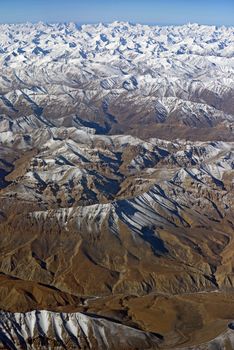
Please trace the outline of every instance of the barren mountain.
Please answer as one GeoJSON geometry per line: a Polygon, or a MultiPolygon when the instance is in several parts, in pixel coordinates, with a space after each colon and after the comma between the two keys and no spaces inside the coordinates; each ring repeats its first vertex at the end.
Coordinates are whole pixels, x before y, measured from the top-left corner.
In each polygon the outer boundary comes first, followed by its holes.
{"type": "Polygon", "coordinates": [[[19,25],[0,25],[0,308],[0,339],[3,349],[46,349],[50,348],[83,349],[191,349],[214,349],[225,344],[231,349],[233,341],[231,322],[234,318],[233,195],[234,144],[233,140],[234,98],[234,29],[192,25],[177,27],[154,27],[121,23],[82,26],[40,23],[19,25]]]}

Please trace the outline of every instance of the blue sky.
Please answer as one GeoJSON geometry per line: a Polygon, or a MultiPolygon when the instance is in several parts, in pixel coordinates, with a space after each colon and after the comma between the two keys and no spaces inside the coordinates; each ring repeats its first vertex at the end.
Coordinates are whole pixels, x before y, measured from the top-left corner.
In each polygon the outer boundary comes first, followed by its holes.
{"type": "Polygon", "coordinates": [[[28,21],[35,22],[39,21],[54,22],[64,22],[73,21],[79,23],[110,22],[115,20],[155,24],[178,24],[191,22],[195,22],[204,24],[229,25],[234,25],[234,0],[138,0],[0,0],[0,22],[4,23],[9,22],[23,22],[28,21]]]}

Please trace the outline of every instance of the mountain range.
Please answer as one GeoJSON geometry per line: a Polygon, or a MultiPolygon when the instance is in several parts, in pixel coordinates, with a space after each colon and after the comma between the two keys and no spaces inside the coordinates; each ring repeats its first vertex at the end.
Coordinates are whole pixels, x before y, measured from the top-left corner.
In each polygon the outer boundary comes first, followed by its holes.
{"type": "Polygon", "coordinates": [[[233,326],[234,312],[233,204],[234,134],[234,28],[193,24],[163,27],[115,22],[110,24],[84,25],[80,27],[74,24],[0,24],[0,311],[0,349],[95,349],[99,350],[192,349],[232,349],[234,342],[233,326]]]}

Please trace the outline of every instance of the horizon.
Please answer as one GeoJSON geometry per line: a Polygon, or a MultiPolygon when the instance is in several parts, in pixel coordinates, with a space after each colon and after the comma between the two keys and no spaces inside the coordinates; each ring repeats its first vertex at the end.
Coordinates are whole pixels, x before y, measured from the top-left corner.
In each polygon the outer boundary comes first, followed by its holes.
{"type": "Polygon", "coordinates": [[[113,0],[56,0],[52,0],[48,1],[44,0],[20,0],[3,0],[1,5],[0,24],[10,24],[30,22],[35,23],[41,22],[48,23],[64,23],[73,22],[81,25],[86,24],[111,23],[115,21],[164,26],[173,25],[181,25],[189,23],[197,23],[201,25],[234,26],[234,19],[232,15],[234,11],[234,2],[231,0],[205,0],[188,1],[184,0],[134,0],[120,0],[117,2],[113,0]]]}
{"type": "Polygon", "coordinates": [[[157,27],[169,27],[171,26],[176,27],[192,25],[204,26],[221,28],[222,27],[234,27],[234,24],[229,25],[227,24],[219,24],[221,25],[202,23],[195,22],[173,23],[159,23],[155,22],[155,23],[140,22],[124,21],[120,21],[118,20],[106,22],[102,21],[85,22],[67,21],[45,21],[41,20],[35,21],[31,21],[27,20],[29,21],[7,22],[1,22],[0,20],[0,25],[18,25],[29,24],[36,25],[42,23],[40,24],[49,25],[56,25],[62,24],[66,25],[71,24],[75,24],[76,26],[91,25],[95,26],[96,25],[110,25],[114,23],[119,23],[128,24],[133,26],[137,25],[157,27]]]}

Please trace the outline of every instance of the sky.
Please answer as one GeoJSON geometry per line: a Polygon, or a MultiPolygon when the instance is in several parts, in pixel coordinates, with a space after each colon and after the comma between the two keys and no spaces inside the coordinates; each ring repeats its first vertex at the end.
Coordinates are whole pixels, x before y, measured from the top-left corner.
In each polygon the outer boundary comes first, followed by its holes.
{"type": "Polygon", "coordinates": [[[0,0],[0,23],[36,22],[40,21],[49,22],[75,22],[79,24],[119,21],[127,21],[135,23],[162,24],[160,25],[192,23],[223,25],[234,25],[234,0],[0,0]]]}

